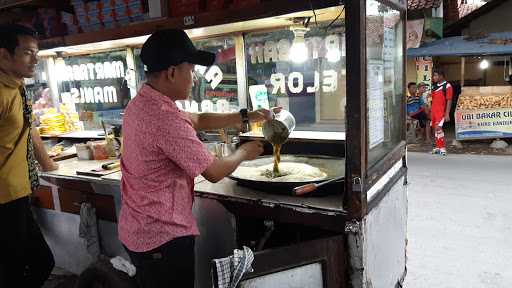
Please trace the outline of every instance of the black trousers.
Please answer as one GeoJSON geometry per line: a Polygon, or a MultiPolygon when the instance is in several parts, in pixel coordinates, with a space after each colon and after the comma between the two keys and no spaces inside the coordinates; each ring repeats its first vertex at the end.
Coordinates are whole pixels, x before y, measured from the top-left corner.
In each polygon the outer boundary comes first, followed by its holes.
{"type": "Polygon", "coordinates": [[[0,287],[4,288],[19,287],[25,287],[29,288],[42,286],[49,276],[55,264],[53,255],[44,238],[32,214],[29,197],[24,197],[17,200],[4,204],[0,204],[0,287]]]}
{"type": "Polygon", "coordinates": [[[137,268],[136,277],[137,281],[140,288],[168,288],[172,287],[189,288],[194,288],[194,271],[195,255],[194,250],[195,240],[195,236],[187,236],[174,239],[157,248],[147,252],[135,252],[131,251],[125,247],[130,257],[131,261],[137,268]]]}

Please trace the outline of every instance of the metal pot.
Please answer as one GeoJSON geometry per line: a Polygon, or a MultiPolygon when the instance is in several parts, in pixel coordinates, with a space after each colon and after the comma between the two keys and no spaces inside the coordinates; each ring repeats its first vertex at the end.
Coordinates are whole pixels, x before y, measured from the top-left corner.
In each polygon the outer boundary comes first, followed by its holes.
{"type": "Polygon", "coordinates": [[[266,140],[273,144],[282,144],[286,142],[291,132],[295,129],[296,123],[294,116],[290,112],[285,110],[281,110],[280,112],[275,114],[272,120],[268,120],[264,122],[263,127],[263,134],[266,140]]]}
{"type": "Polygon", "coordinates": [[[218,158],[221,158],[226,157],[232,154],[236,151],[238,143],[232,143],[228,144],[220,142],[206,142],[205,144],[209,152],[213,155],[218,158]]]}

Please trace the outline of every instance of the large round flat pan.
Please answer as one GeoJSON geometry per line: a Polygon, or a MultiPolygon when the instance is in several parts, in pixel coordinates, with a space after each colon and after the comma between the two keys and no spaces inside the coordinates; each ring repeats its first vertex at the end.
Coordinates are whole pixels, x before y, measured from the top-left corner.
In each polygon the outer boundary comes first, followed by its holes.
{"type": "MultiPolygon", "coordinates": [[[[248,178],[241,178],[231,175],[230,178],[236,181],[240,185],[259,190],[272,193],[287,194],[292,194],[292,188],[310,183],[318,183],[345,175],[345,159],[326,156],[307,155],[281,155],[281,163],[285,162],[304,163],[318,168],[327,174],[325,178],[314,181],[290,182],[261,181],[248,178]]],[[[240,166],[247,167],[259,167],[273,163],[273,155],[263,156],[251,161],[243,161],[240,166]]],[[[326,189],[334,185],[343,186],[338,183],[333,183],[333,184],[323,186],[321,190],[326,191],[326,189]]],[[[314,193],[318,195],[320,193],[314,193]]]]}

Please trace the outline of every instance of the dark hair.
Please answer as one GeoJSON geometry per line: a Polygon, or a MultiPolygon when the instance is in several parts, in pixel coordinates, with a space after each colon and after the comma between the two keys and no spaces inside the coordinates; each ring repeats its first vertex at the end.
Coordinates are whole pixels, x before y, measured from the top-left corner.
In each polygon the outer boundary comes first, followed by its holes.
{"type": "Polygon", "coordinates": [[[445,73],[444,71],[439,69],[440,70],[435,70],[434,69],[433,74],[437,74],[443,77],[444,79],[445,77],[445,73]]]}
{"type": "Polygon", "coordinates": [[[407,86],[407,88],[410,88],[412,86],[417,84],[414,82],[409,82],[407,86]]]}
{"type": "Polygon", "coordinates": [[[5,48],[10,54],[14,54],[16,48],[19,44],[19,36],[29,36],[37,39],[37,32],[29,27],[18,24],[7,24],[5,25],[0,25],[0,48],[5,48]]]}

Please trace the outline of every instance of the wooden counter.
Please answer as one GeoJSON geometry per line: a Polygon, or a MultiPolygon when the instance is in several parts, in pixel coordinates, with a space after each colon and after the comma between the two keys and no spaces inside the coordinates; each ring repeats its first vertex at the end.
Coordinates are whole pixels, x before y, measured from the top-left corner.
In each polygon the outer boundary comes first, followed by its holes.
{"type": "MultiPolygon", "coordinates": [[[[347,213],[342,207],[343,199],[342,193],[323,197],[299,197],[284,195],[272,194],[240,186],[233,180],[226,178],[216,183],[208,182],[202,175],[195,178],[195,192],[197,197],[213,199],[217,200],[237,211],[231,211],[238,213],[245,213],[252,210],[257,210],[262,216],[271,217],[274,213],[276,218],[282,218],[289,222],[306,224],[310,222],[326,227],[339,226],[338,222],[333,218],[345,217],[347,213]]],[[[59,169],[54,171],[40,173],[43,178],[55,183],[60,186],[66,183],[65,188],[82,191],[86,190],[82,186],[92,184],[96,186],[101,184],[114,186],[118,192],[122,174],[117,172],[101,177],[89,177],[75,174],[77,170],[90,170],[98,167],[102,164],[113,160],[80,160],[73,158],[59,162],[59,169]]]]}

